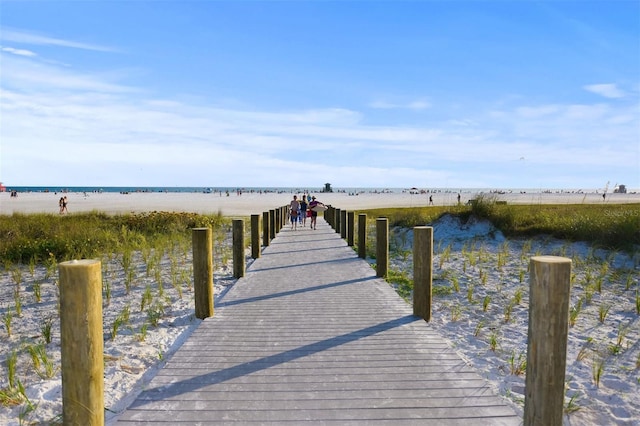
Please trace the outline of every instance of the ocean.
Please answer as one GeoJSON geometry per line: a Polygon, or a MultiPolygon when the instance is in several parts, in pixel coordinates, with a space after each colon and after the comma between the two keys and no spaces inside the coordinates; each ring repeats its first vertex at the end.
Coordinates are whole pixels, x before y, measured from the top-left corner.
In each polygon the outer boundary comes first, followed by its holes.
{"type": "MultiPolygon", "coordinates": [[[[159,193],[211,193],[226,192],[235,193],[239,191],[246,193],[315,193],[324,192],[325,187],[191,187],[179,187],[111,186],[6,186],[7,191],[29,192],[78,193],[99,193],[103,192],[114,193],[131,193],[136,192],[159,193]]],[[[379,193],[384,192],[395,193],[423,191],[433,193],[488,193],[492,192],[505,193],[600,193],[605,192],[603,188],[596,189],[590,188],[577,189],[555,188],[551,189],[543,188],[411,188],[339,187],[332,187],[332,192],[357,193],[379,193]]],[[[608,192],[613,192],[615,188],[609,188],[608,192]]]]}

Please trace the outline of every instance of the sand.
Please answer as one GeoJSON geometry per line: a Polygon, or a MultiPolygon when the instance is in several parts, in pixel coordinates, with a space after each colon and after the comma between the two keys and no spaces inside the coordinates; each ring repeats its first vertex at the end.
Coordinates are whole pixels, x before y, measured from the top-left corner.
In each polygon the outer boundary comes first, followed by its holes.
{"type": "MultiPolygon", "coordinates": [[[[58,201],[63,194],[67,196],[69,213],[97,210],[112,214],[136,212],[163,211],[206,213],[221,213],[226,216],[247,216],[261,213],[289,203],[292,197],[290,193],[244,193],[240,196],[232,192],[228,197],[223,193],[155,193],[135,192],[126,194],[114,193],[19,193],[17,197],[10,197],[8,193],[0,193],[0,214],[27,213],[59,213],[58,201]]],[[[434,205],[452,205],[457,203],[457,192],[415,193],[407,192],[401,193],[362,193],[355,195],[347,193],[321,193],[315,194],[320,202],[348,210],[390,207],[413,207],[428,206],[431,195],[434,205]]],[[[484,194],[508,203],[525,204],[640,203],[640,193],[617,194],[609,193],[603,202],[602,195],[594,192],[586,193],[573,192],[549,193],[518,193],[484,194]]],[[[478,193],[462,192],[461,204],[477,197],[478,193]]]]}

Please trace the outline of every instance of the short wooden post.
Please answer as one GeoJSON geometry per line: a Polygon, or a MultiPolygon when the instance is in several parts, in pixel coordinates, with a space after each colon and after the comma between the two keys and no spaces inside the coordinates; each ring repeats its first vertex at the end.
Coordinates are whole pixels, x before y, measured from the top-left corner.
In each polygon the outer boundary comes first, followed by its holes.
{"type": "Polygon", "coordinates": [[[379,277],[386,277],[388,270],[389,246],[388,218],[377,218],[376,225],[376,275],[379,277]]]}
{"type": "Polygon", "coordinates": [[[366,257],[366,248],[367,226],[367,214],[359,214],[358,217],[358,256],[363,259],[367,258],[366,257]]]}
{"type": "Polygon", "coordinates": [[[349,211],[347,215],[348,216],[347,223],[347,242],[348,246],[353,247],[354,245],[354,238],[355,218],[355,214],[353,211],[349,211]]]}
{"type": "Polygon", "coordinates": [[[102,288],[101,261],[84,259],[59,263],[60,291],[61,362],[63,416],[62,420],[64,425],[104,425],[104,371],[103,348],[102,288]]]}
{"type": "Polygon", "coordinates": [[[432,290],[433,241],[433,228],[428,226],[419,226],[413,228],[413,236],[414,240],[413,245],[413,270],[414,280],[413,303],[413,313],[428,322],[431,320],[432,290]]]}
{"type": "Polygon", "coordinates": [[[269,225],[270,231],[270,239],[274,239],[275,238],[276,230],[276,223],[275,210],[273,209],[269,211],[269,219],[270,227],[269,225]]]}
{"type": "Polygon", "coordinates": [[[561,426],[563,414],[566,361],[570,293],[571,259],[554,256],[537,256],[530,259],[530,290],[528,336],[525,400],[523,423],[526,426],[542,425],[561,426]]]}
{"type": "Polygon", "coordinates": [[[268,247],[270,242],[269,233],[269,213],[270,212],[267,211],[263,212],[263,246],[267,247],[267,245],[268,247]]]}
{"type": "Polygon", "coordinates": [[[212,232],[210,228],[193,228],[192,233],[193,266],[194,284],[195,314],[196,318],[203,319],[213,316],[214,312],[214,304],[213,297],[214,293],[213,284],[213,264],[212,241],[212,232]]]}
{"type": "Polygon", "coordinates": [[[340,234],[342,239],[346,239],[348,226],[347,225],[347,211],[345,210],[341,210],[340,217],[340,221],[341,225],[340,234]]]}
{"type": "Polygon", "coordinates": [[[252,258],[256,259],[260,257],[260,216],[257,214],[252,214],[251,217],[251,246],[252,258]]]}
{"type": "Polygon", "coordinates": [[[341,220],[341,210],[340,208],[336,208],[335,210],[334,221],[334,229],[336,233],[341,233],[341,225],[342,227],[341,220]]]}
{"type": "Polygon", "coordinates": [[[245,255],[244,232],[244,220],[240,219],[234,219],[232,222],[233,258],[233,274],[234,278],[242,278],[245,274],[245,255]]]}

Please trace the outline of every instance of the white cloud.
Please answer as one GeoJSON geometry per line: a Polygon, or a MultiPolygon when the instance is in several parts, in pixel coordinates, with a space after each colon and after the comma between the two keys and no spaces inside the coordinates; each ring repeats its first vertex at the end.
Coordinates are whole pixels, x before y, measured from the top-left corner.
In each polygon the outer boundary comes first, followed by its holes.
{"type": "Polygon", "coordinates": [[[9,53],[20,56],[33,57],[37,56],[37,54],[29,50],[12,48],[13,47],[0,47],[0,50],[9,53]]]}
{"type": "Polygon", "coordinates": [[[56,89],[103,92],[107,93],[130,92],[134,89],[108,80],[114,80],[113,75],[87,74],[35,61],[23,56],[18,57],[4,54],[0,50],[0,56],[2,60],[2,87],[8,87],[19,88],[25,91],[37,93],[45,92],[56,89]]]}
{"type": "Polygon", "coordinates": [[[545,105],[541,106],[537,106],[533,107],[529,106],[525,106],[516,108],[516,112],[520,117],[529,119],[534,118],[542,117],[551,115],[556,114],[560,111],[560,106],[556,105],[545,105]]]}
{"type": "Polygon", "coordinates": [[[422,110],[426,109],[431,108],[431,104],[424,100],[417,100],[406,103],[393,103],[386,101],[382,100],[378,100],[369,104],[369,107],[376,109],[395,109],[418,110],[422,110]]]}
{"type": "Polygon", "coordinates": [[[590,85],[584,86],[584,89],[588,91],[599,95],[608,98],[616,99],[617,98],[622,98],[626,96],[625,92],[621,90],[614,84],[594,84],[590,85]]]}
{"type": "Polygon", "coordinates": [[[107,52],[116,52],[117,50],[111,47],[88,43],[79,42],[42,35],[16,29],[4,28],[0,33],[0,38],[4,40],[31,45],[44,45],[57,46],[77,49],[107,52]]]}

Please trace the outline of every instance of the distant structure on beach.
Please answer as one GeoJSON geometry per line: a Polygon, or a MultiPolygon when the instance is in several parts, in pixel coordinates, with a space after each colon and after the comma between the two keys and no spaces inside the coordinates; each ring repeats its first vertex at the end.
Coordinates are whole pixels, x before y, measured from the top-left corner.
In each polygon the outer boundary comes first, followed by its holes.
{"type": "Polygon", "coordinates": [[[4,186],[2,182],[0,182],[0,192],[4,192],[6,191],[6,187],[4,186]]]}
{"type": "Polygon", "coordinates": [[[620,184],[614,189],[614,193],[627,193],[626,185],[620,184]]]}
{"type": "Polygon", "coordinates": [[[330,183],[325,183],[325,187],[324,188],[321,192],[328,193],[332,193],[333,191],[333,190],[330,183]]]}

